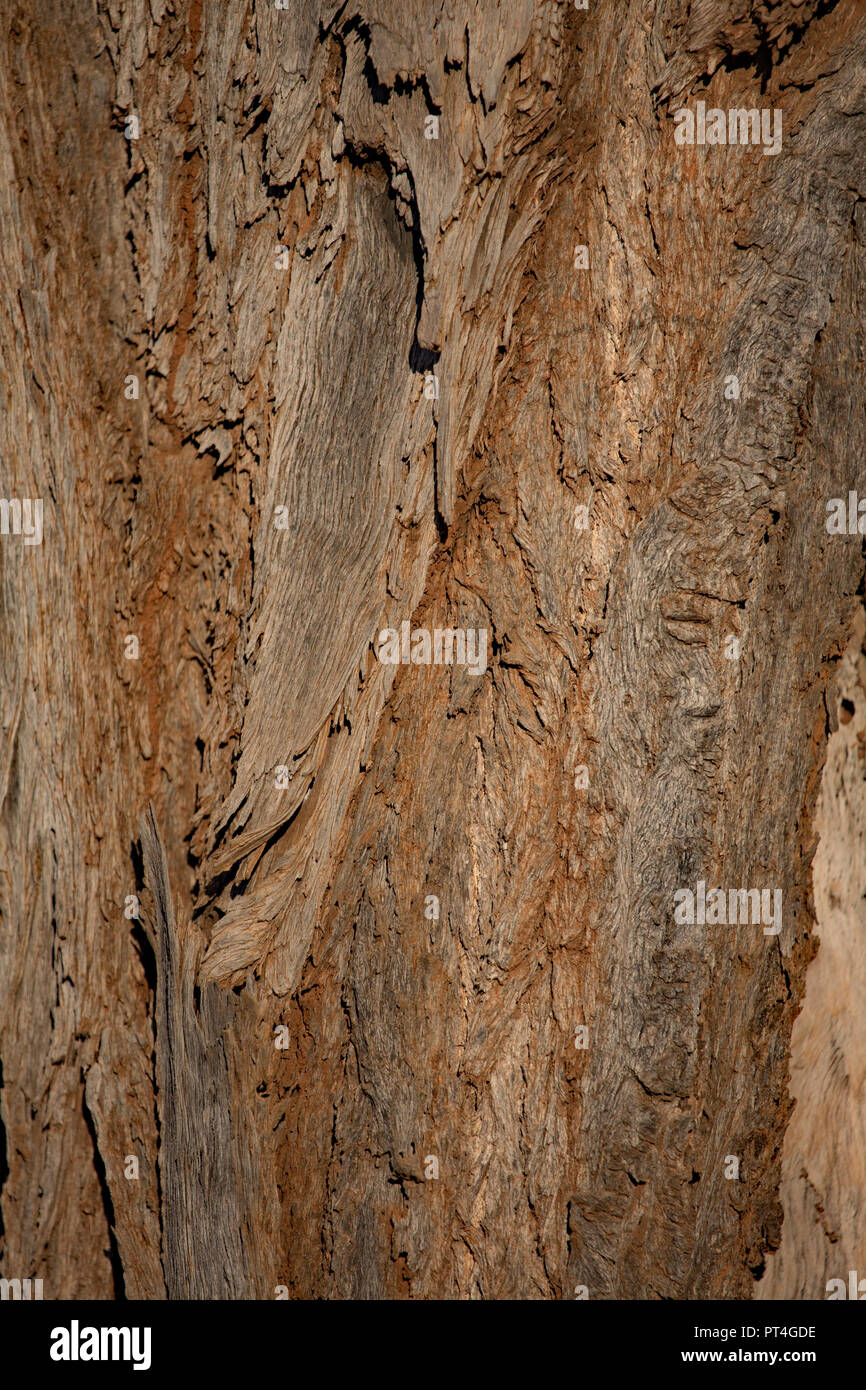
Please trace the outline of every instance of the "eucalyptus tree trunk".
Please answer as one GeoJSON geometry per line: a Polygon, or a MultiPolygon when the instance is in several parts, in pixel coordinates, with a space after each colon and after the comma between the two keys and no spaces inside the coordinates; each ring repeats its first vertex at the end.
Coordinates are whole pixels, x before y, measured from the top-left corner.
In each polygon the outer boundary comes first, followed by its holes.
{"type": "Polygon", "coordinates": [[[865,1264],[862,1040],[866,711],[863,584],[866,28],[856,0],[587,0],[356,0],[87,0],[78,6],[11,0],[0,82],[2,579],[2,974],[0,980],[2,1275],[43,1278],[46,1298],[824,1298],[827,1281],[865,1264]]]}

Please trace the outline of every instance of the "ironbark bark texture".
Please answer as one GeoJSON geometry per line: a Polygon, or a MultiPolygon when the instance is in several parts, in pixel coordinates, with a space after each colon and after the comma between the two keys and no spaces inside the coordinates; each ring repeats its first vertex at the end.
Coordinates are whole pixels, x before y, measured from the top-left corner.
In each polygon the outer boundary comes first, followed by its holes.
{"type": "Polygon", "coordinates": [[[865,488],[864,331],[866,232],[866,19],[854,0],[416,0],[84,0],[12,1],[0,41],[0,485],[6,499],[43,499],[43,543],[0,537],[3,624],[0,1008],[0,1273],[43,1278],[46,1298],[824,1298],[827,1279],[866,1265],[863,838],[866,814],[862,535],[827,531],[827,502],[865,488]],[[781,929],[679,922],[675,895],[699,885],[782,891],[781,929]],[[380,633],[404,625],[485,633],[486,666],[380,661],[380,633]],[[678,111],[758,112],[743,143],[677,143],[678,111]]]}

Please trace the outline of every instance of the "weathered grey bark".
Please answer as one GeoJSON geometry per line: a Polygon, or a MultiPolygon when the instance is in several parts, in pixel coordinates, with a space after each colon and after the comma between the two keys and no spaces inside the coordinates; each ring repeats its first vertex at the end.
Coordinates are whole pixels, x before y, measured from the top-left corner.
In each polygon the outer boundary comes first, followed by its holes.
{"type": "Polygon", "coordinates": [[[865,1273],[863,1165],[833,1142],[824,1064],[843,1016],[846,1114],[863,1126],[863,1053],[849,1022],[863,1006],[862,903],[837,856],[840,843],[861,848],[863,756],[834,754],[816,800],[841,697],[855,734],[866,716],[859,648],[864,566],[862,537],[827,534],[826,503],[864,481],[865,26],[855,0],[558,3],[554,0],[358,0],[358,4],[131,0],[33,6],[18,0],[2,42],[0,98],[0,448],[4,497],[44,499],[43,545],[0,537],[4,634],[0,1112],[5,1129],[0,1270],[44,1277],[46,1297],[575,1297],[823,1297],[839,1249],[865,1273]],[[677,924],[673,895],[698,882],[783,890],[782,932],[677,924]],[[377,636],[402,624],[487,630],[489,667],[381,664],[377,636]],[[676,145],[674,112],[697,105],[782,111],[783,148],[676,145]],[[816,943],[836,908],[812,869],[818,827],[849,907],[827,971],[816,943]],[[832,1210],[819,1230],[801,1171],[812,1164],[832,1210]]]}

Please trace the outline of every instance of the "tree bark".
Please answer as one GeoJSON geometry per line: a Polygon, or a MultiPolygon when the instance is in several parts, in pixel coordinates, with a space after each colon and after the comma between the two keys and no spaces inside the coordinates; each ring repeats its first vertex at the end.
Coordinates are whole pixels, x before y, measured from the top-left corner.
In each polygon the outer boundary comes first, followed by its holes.
{"type": "Polygon", "coordinates": [[[43,499],[44,537],[1,536],[3,661],[0,1271],[42,1278],[50,1298],[824,1298],[827,1280],[866,1263],[862,1048],[866,703],[862,534],[830,533],[827,503],[865,492],[866,28],[855,0],[589,0],[585,11],[564,0],[292,0],[142,0],[14,5],[0,42],[2,481],[6,499],[43,499]],[[679,921],[675,906],[699,885],[781,891],[781,929],[679,921]],[[781,143],[677,143],[678,111],[782,113],[781,143]],[[382,661],[382,632],[483,633],[484,662],[382,661]]]}

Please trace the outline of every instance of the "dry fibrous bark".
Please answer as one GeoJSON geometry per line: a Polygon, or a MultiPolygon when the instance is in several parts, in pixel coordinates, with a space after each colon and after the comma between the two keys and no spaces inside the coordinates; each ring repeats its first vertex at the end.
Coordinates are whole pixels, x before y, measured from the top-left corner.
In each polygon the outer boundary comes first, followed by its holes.
{"type": "Polygon", "coordinates": [[[42,1279],[49,1298],[824,1298],[828,1280],[866,1267],[863,1231],[862,842],[864,809],[863,542],[827,528],[827,503],[866,486],[863,469],[866,26],[856,0],[587,0],[360,0],[356,1],[91,0],[73,7],[15,0],[2,36],[0,100],[0,480],[5,499],[42,499],[44,535],[0,537],[3,633],[0,1273],[42,1279]],[[682,921],[674,906],[700,885],[781,893],[781,919],[736,925],[682,921]],[[484,642],[471,661],[382,661],[381,633],[455,630],[484,642]]]}

